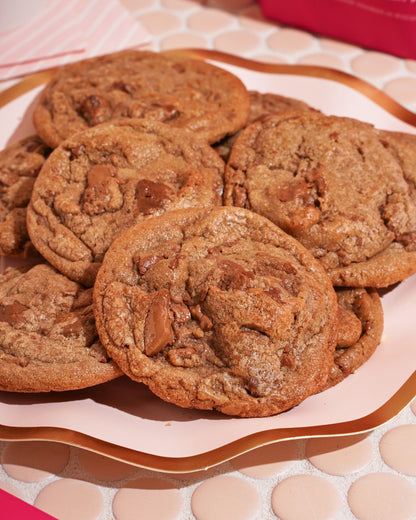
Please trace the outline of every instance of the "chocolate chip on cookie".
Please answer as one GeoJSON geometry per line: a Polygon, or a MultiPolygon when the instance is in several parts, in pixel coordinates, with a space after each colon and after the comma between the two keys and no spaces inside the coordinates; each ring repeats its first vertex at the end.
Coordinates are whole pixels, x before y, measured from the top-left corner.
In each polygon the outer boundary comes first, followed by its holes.
{"type": "MultiPolygon", "coordinates": [[[[298,99],[284,96],[279,94],[267,92],[263,93],[256,90],[249,90],[250,102],[250,114],[246,126],[263,117],[269,115],[287,110],[316,110],[306,103],[298,99]]],[[[234,134],[223,138],[220,142],[215,144],[214,147],[217,152],[222,157],[224,161],[228,160],[231,149],[241,130],[234,134]]]]}
{"type": "Polygon", "coordinates": [[[0,389],[5,391],[24,392],[36,392],[63,391],[84,388],[111,380],[121,375],[121,371],[109,358],[98,338],[92,307],[92,289],[87,289],[68,279],[47,264],[39,264],[29,268],[8,268],[0,278],[0,389]]]}
{"type": "Polygon", "coordinates": [[[377,290],[373,289],[339,287],[336,291],[339,306],[337,346],[334,355],[334,363],[324,388],[328,388],[340,382],[353,373],[371,357],[380,343],[382,337],[384,318],[381,300],[377,290]]]}
{"type": "Polygon", "coordinates": [[[200,135],[211,143],[237,131],[246,123],[249,113],[249,96],[245,86],[237,76],[223,69],[201,60],[181,57],[173,54],[155,53],[148,51],[127,50],[78,62],[61,68],[43,91],[34,112],[34,123],[38,133],[51,147],[55,147],[68,137],[89,127],[118,118],[143,118],[162,121],[176,128],[185,129],[200,135]]]}
{"type": "Polygon", "coordinates": [[[321,264],[298,242],[262,216],[241,208],[215,207],[176,210],[141,222],[117,237],[106,253],[94,286],[94,312],[100,337],[109,354],[129,377],[145,384],[162,399],[183,407],[202,409],[215,409],[227,414],[250,417],[273,415],[294,406],[325,385],[332,364],[337,332],[338,307],[334,289],[321,264]]]}
{"type": "Polygon", "coordinates": [[[36,253],[30,242],[26,226],[26,209],[30,199],[34,182],[39,172],[51,150],[37,135],[31,135],[5,147],[0,153],[0,254],[15,256],[30,256],[36,253]]]}
{"type": "Polygon", "coordinates": [[[29,234],[35,247],[53,266],[75,281],[91,286],[106,251],[118,234],[136,222],[173,209],[195,206],[203,207],[221,204],[224,164],[207,142],[183,130],[173,128],[161,122],[137,119],[99,125],[80,133],[66,141],[52,152],[36,181],[28,209],[27,222],[29,234]]]}
{"type": "Polygon", "coordinates": [[[414,195],[414,183],[403,164],[387,145],[384,137],[371,125],[354,119],[331,116],[312,111],[286,111],[254,123],[242,131],[233,147],[226,169],[224,203],[248,208],[270,219],[296,238],[322,262],[335,286],[384,287],[402,280],[416,272],[416,199],[414,195]]]}

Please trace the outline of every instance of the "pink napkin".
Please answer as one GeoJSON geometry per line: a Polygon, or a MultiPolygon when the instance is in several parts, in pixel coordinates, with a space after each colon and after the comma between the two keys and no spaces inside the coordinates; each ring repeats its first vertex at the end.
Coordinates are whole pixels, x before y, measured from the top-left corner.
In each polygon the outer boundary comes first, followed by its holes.
{"type": "Polygon", "coordinates": [[[310,31],[395,55],[404,58],[416,59],[416,0],[342,0],[299,0],[295,2],[289,2],[285,0],[259,0],[262,11],[265,17],[289,25],[297,26],[310,31]]]}
{"type": "Polygon", "coordinates": [[[49,4],[44,13],[35,18],[32,22],[0,36],[0,81],[33,73],[44,69],[62,65],[82,59],[143,45],[150,41],[150,35],[118,0],[53,0],[49,4]]]}
{"type": "Polygon", "coordinates": [[[13,520],[11,519],[40,520],[56,520],[54,517],[32,506],[24,501],[5,491],[0,488],[0,508],[2,512],[2,518],[13,520]]]}

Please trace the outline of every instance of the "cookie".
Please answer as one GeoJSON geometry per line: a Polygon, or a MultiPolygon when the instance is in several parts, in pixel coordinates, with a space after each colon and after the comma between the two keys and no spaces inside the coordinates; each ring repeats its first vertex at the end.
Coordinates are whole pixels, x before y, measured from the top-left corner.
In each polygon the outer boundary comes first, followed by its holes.
{"type": "Polygon", "coordinates": [[[334,285],[356,287],[384,287],[403,280],[416,272],[416,202],[413,188],[402,163],[386,144],[379,132],[369,124],[352,119],[326,115],[311,111],[287,111],[256,122],[242,131],[233,147],[225,174],[224,203],[247,208],[267,217],[297,239],[322,262],[334,285]]]}
{"type": "Polygon", "coordinates": [[[402,167],[403,174],[407,181],[409,186],[411,197],[416,201],[416,134],[412,134],[401,132],[380,130],[379,133],[380,138],[384,145],[395,157],[402,167]]]}
{"type": "Polygon", "coordinates": [[[60,69],[44,90],[34,111],[33,120],[38,133],[51,147],[55,147],[64,140],[74,134],[89,127],[121,117],[128,118],[148,118],[165,122],[177,128],[183,128],[200,135],[212,144],[228,134],[234,133],[246,123],[249,112],[249,95],[242,81],[231,73],[202,60],[185,58],[171,54],[155,53],[148,51],[127,50],[122,52],[93,58],[68,65],[60,69]]]}
{"type": "Polygon", "coordinates": [[[325,384],[333,359],[337,327],[338,306],[334,289],[320,263],[298,242],[262,216],[241,208],[215,207],[210,209],[192,208],[172,212],[149,219],[129,229],[117,238],[106,253],[94,286],[94,313],[100,338],[112,358],[131,379],[144,383],[162,399],[182,407],[208,410],[215,409],[225,414],[248,417],[273,415],[295,406],[325,384]]]}
{"type": "Polygon", "coordinates": [[[288,110],[316,110],[305,102],[299,99],[268,92],[264,93],[254,90],[249,90],[250,100],[250,110],[249,123],[253,122],[263,116],[288,110]]]}
{"type": "Polygon", "coordinates": [[[324,388],[328,388],[340,382],[353,373],[371,357],[380,343],[382,335],[384,320],[382,304],[377,290],[360,288],[337,288],[336,292],[339,306],[337,346],[334,353],[334,363],[324,388]]]}
{"type": "MultiPolygon", "coordinates": [[[[379,130],[381,138],[385,140],[386,146],[390,147],[395,150],[398,155],[405,163],[407,157],[411,161],[414,156],[415,152],[416,142],[416,134],[412,134],[404,132],[396,131],[379,130]]],[[[409,161],[410,170],[415,168],[411,166],[409,161]]],[[[409,171],[409,167],[406,167],[407,171],[409,171]]]]}
{"type": "MultiPolygon", "coordinates": [[[[250,102],[250,114],[246,126],[257,120],[264,116],[290,109],[303,110],[315,110],[306,103],[298,99],[284,96],[273,93],[264,93],[254,90],[249,90],[250,102]]],[[[241,130],[234,134],[225,138],[215,145],[215,148],[224,161],[227,161],[232,147],[241,130]]]]}
{"type": "Polygon", "coordinates": [[[142,119],[103,124],[87,130],[69,139],[51,153],[36,181],[28,208],[27,223],[29,234],[35,247],[53,266],[73,280],[91,286],[104,255],[115,236],[138,221],[173,209],[194,206],[202,207],[221,204],[224,164],[212,148],[204,141],[183,130],[175,129],[163,123],[142,119]]]}
{"type": "Polygon", "coordinates": [[[34,182],[41,168],[50,152],[50,148],[36,135],[31,135],[13,144],[9,145],[0,152],[0,254],[14,256],[30,256],[36,253],[30,242],[26,226],[26,207],[29,202],[34,182]]]}
{"type": "Polygon", "coordinates": [[[92,308],[92,290],[84,288],[75,282],[71,281],[47,264],[39,264],[32,267],[8,268],[0,277],[0,389],[5,391],[22,392],[42,392],[71,390],[84,388],[111,380],[121,375],[119,368],[109,358],[98,338],[92,308]]]}

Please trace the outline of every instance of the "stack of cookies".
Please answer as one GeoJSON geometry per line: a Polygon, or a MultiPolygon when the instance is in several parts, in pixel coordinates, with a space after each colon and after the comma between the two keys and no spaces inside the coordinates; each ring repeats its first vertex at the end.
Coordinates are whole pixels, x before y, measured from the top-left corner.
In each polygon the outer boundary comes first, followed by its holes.
{"type": "Polygon", "coordinates": [[[380,342],[383,326],[383,311],[378,289],[398,283],[416,272],[416,143],[413,136],[383,131],[360,121],[327,115],[297,99],[250,91],[236,76],[207,62],[145,51],[127,51],[65,66],[44,89],[34,110],[35,135],[0,152],[2,220],[0,227],[0,251],[5,255],[37,255],[34,267],[8,268],[0,279],[0,389],[18,392],[41,392],[84,388],[124,375],[147,386],[162,399],[182,407],[211,410],[242,417],[271,416],[298,405],[302,400],[343,380],[370,357],[380,342]]]}

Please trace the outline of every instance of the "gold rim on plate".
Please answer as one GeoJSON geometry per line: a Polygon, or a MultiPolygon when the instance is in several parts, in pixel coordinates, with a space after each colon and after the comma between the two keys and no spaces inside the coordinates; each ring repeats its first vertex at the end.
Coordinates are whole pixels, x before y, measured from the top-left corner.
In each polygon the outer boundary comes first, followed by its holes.
{"type": "Polygon", "coordinates": [[[205,470],[259,447],[278,442],[305,438],[330,437],[359,434],[371,431],[392,419],[412,401],[416,394],[416,371],[410,377],[390,399],[380,407],[371,413],[355,420],[314,426],[271,429],[250,434],[220,447],[209,451],[190,456],[180,457],[170,457],[155,455],[121,446],[76,431],[58,427],[13,427],[0,425],[0,439],[9,441],[38,440],[56,441],[88,450],[126,463],[161,472],[178,474],[205,470]]]}
{"type": "MultiPolygon", "coordinates": [[[[304,427],[280,428],[256,432],[209,451],[190,456],[180,457],[169,457],[156,455],[117,445],[74,430],[51,426],[39,427],[20,427],[0,425],[0,439],[9,441],[32,440],[40,440],[55,441],[86,449],[117,460],[145,468],[168,473],[187,473],[206,469],[259,447],[280,441],[316,437],[330,437],[357,434],[371,431],[392,419],[411,402],[416,395],[416,370],[382,406],[369,414],[351,421],[304,427]]],[[[212,61],[264,73],[282,74],[306,76],[335,81],[355,89],[401,121],[416,127],[416,114],[408,110],[377,88],[361,79],[342,71],[325,67],[309,65],[292,65],[264,63],[217,51],[201,49],[174,49],[164,53],[212,61]]],[[[24,78],[16,84],[0,93],[0,108],[29,91],[44,84],[52,78],[57,69],[49,69],[24,78]]]]}

